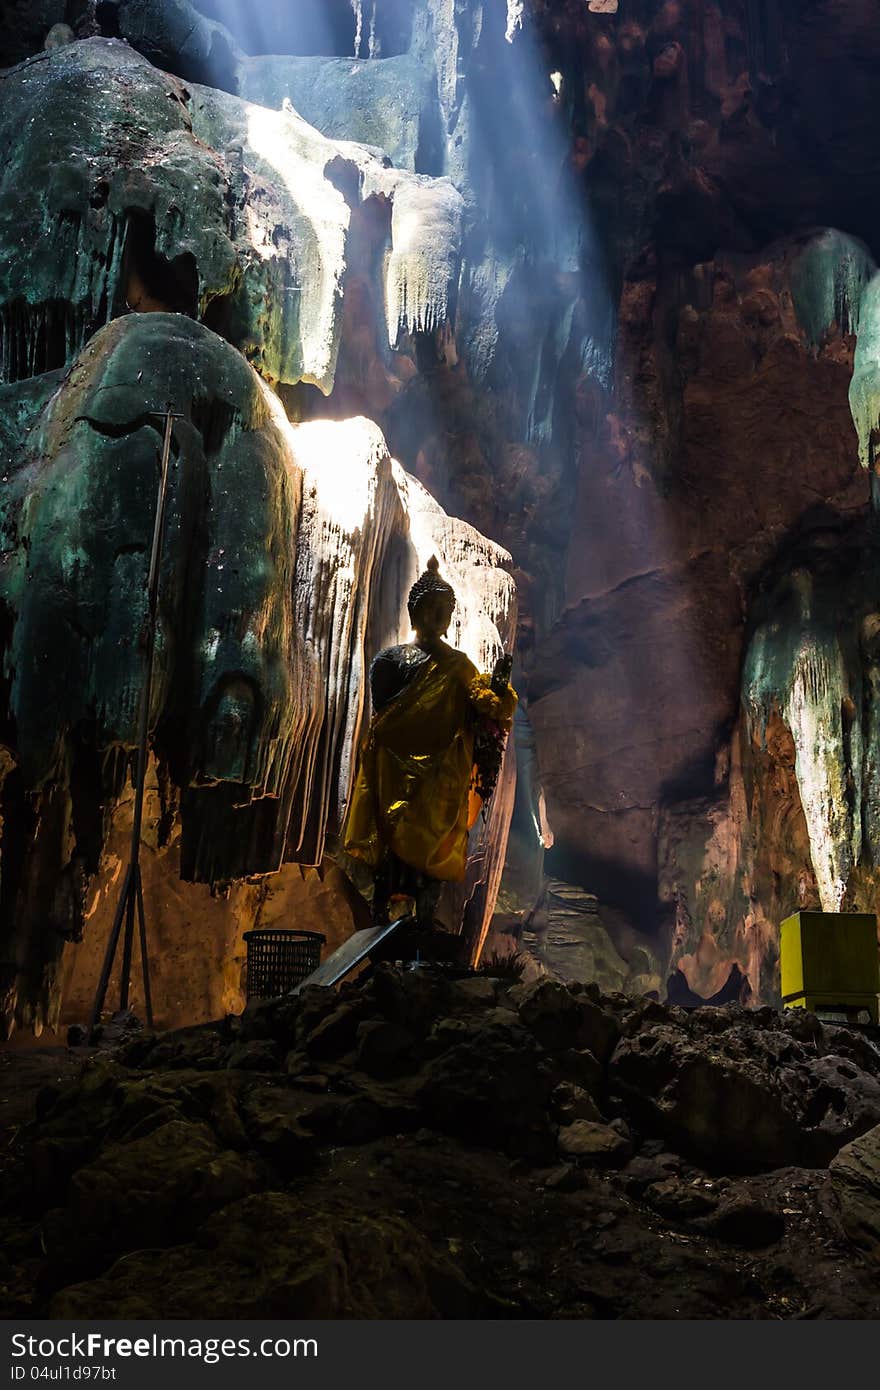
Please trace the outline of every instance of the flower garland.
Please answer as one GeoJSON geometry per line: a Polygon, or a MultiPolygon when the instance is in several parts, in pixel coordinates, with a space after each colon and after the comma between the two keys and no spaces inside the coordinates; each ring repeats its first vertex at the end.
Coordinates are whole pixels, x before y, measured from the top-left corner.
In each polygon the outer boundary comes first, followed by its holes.
{"type": "Polygon", "coordinates": [[[481,674],[472,679],[469,688],[469,697],[476,715],[474,739],[474,774],[473,789],[483,803],[483,813],[496,788],[502,766],[507,739],[517,702],[516,694],[509,685],[499,694],[492,688],[490,675],[481,674]]]}

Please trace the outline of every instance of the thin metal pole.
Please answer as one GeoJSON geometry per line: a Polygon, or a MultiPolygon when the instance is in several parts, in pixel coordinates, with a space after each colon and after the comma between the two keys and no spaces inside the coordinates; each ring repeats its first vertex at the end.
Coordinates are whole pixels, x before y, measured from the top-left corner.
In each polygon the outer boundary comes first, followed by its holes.
{"type": "Polygon", "coordinates": [[[103,1008],[119,937],[123,917],[127,904],[131,871],[130,864],[126,870],[122,892],[118,901],[104,959],[100,980],[93,1004],[87,1036],[90,1041],[103,1008]]]}
{"type": "Polygon", "coordinates": [[[174,417],[169,406],[166,416],[158,496],[155,518],[148,586],[148,619],[146,639],[145,670],[141,694],[138,739],[138,756],[130,856],[131,865],[138,866],[148,749],[149,716],[151,699],[158,600],[159,577],[173,421],[174,417]]]}
{"type": "Polygon", "coordinates": [[[124,915],[125,929],[119,1008],[124,1011],[128,1006],[133,944],[135,910],[137,906],[147,1022],[150,1027],[153,1023],[144,909],[139,857],[148,751],[149,722],[155,650],[159,582],[173,423],[176,415],[168,405],[165,414],[165,425],[148,581],[148,620],[145,638],[144,676],[141,691],[138,728],[138,752],[135,783],[135,796],[129,860],[106,951],[101,975],[90,1018],[88,1036],[91,1040],[103,1009],[124,915]]]}
{"type": "Polygon", "coordinates": [[[141,868],[138,862],[136,873],[136,888],[139,923],[140,943],[145,1009],[148,1028],[153,1028],[153,1019],[149,962],[147,950],[146,925],[143,897],[141,868]]]}
{"type": "MultiPolygon", "coordinates": [[[[128,1010],[133,943],[135,898],[132,881],[129,886],[126,906],[122,967],[120,979],[120,1011],[128,1010]]],[[[136,873],[138,865],[132,867],[132,879],[136,873]]]]}

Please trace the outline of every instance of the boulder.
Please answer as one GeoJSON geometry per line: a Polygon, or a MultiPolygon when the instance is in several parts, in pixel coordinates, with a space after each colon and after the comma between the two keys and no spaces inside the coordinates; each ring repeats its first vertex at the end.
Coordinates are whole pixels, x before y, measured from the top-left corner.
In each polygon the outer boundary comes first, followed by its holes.
{"type": "Polygon", "coordinates": [[[579,1020],[579,1049],[586,1049],[594,1055],[600,1063],[605,1064],[612,1053],[620,1033],[620,1026],[616,1017],[607,1007],[583,997],[578,1000],[579,1020]]]}
{"type": "Polygon", "coordinates": [[[229,1048],[226,1057],[226,1067],[231,1069],[266,1072],[274,1070],[278,1067],[280,1059],[280,1049],[278,1044],[269,1039],[255,1040],[237,1042],[229,1048]]]}
{"type": "Polygon", "coordinates": [[[182,1108],[187,1115],[203,1120],[211,1126],[223,1146],[239,1150],[249,1148],[249,1140],[241,1118],[240,1107],[243,1096],[252,1089],[252,1079],[248,1075],[222,1071],[188,1075],[180,1079],[180,1095],[182,1108]]]}
{"type": "Polygon", "coordinates": [[[642,1151],[627,1164],[623,1174],[627,1191],[638,1197],[650,1187],[662,1185],[672,1179],[679,1180],[682,1175],[683,1165],[680,1156],[667,1152],[651,1152],[652,1141],[642,1147],[642,1151]]]}
{"type": "Polygon", "coordinates": [[[706,1216],[715,1210],[719,1201],[712,1193],[705,1191],[700,1183],[687,1182],[676,1176],[670,1176],[649,1185],[644,1192],[644,1199],[658,1212],[676,1222],[686,1222],[706,1216]]]}
{"type": "Polygon", "coordinates": [[[317,1143],[314,1130],[327,1122],[328,1107],[314,1101],[313,1097],[281,1087],[262,1086],[246,1095],[242,1109],[242,1118],[250,1142],[284,1180],[310,1169],[317,1159],[317,1143]]]}
{"type": "Polygon", "coordinates": [[[558,1138],[559,1150],[563,1156],[577,1161],[612,1167],[622,1166],[632,1153],[632,1144],[615,1129],[605,1123],[597,1123],[584,1119],[577,1119],[560,1129],[558,1138]]]}
{"type": "Polygon", "coordinates": [[[510,992],[510,998],[516,1002],[520,1019],[544,1048],[555,1051],[586,1045],[581,1035],[582,1006],[565,985],[543,976],[530,984],[515,986],[510,992]]]}
{"type": "Polygon", "coordinates": [[[215,1026],[201,1027],[184,1029],[163,1035],[152,1045],[149,1054],[149,1064],[157,1069],[194,1069],[205,1070],[220,1066],[224,1060],[224,1041],[219,1030],[215,1026]]]}
{"type": "Polygon", "coordinates": [[[357,1027],[357,1064],[370,1075],[378,1077],[395,1075],[417,1067],[418,1061],[414,1052],[415,1040],[409,1030],[398,1024],[382,1020],[363,1020],[357,1027]]]}
{"type": "Polygon", "coordinates": [[[202,1226],[195,1243],[166,1251],[134,1253],[100,1279],[63,1289],[51,1302],[53,1318],[199,1318],[209,1309],[217,1319],[289,1318],[470,1318],[490,1315],[490,1300],[476,1290],[449,1256],[440,1253],[406,1219],[388,1214],[373,1215],[340,1199],[318,1210],[284,1193],[268,1192],[236,1200],[202,1226]]]}
{"type": "Polygon", "coordinates": [[[72,1177],[67,1203],[46,1226],[51,1276],[56,1285],[76,1269],[85,1272],[105,1268],[115,1255],[144,1246],[155,1247],[172,1244],[186,1238],[213,1211],[262,1186],[261,1168],[251,1159],[222,1148],[207,1124],[177,1119],[159,1126],[145,1137],[109,1146],[72,1177]]]}
{"type": "Polygon", "coordinates": [[[638,1125],[702,1163],[744,1171],[798,1164],[825,1166],[842,1145],[880,1120],[880,1075],[863,1071],[856,1062],[817,1054],[815,1032],[809,1042],[799,1042],[781,1020],[761,1028],[743,1009],[718,1009],[715,1022],[725,1025],[705,1040],[706,1022],[698,1022],[701,1011],[683,1027],[654,1022],[618,1044],[610,1065],[610,1085],[624,1099],[638,1125]]]}
{"type": "Polygon", "coordinates": [[[586,1179],[584,1173],[576,1163],[567,1163],[560,1164],[548,1172],[543,1179],[543,1186],[550,1191],[565,1193],[574,1192],[583,1189],[586,1179]]]}
{"type": "Polygon", "coordinates": [[[604,1068],[589,1049],[569,1049],[559,1058],[562,1071],[591,1095],[597,1097],[601,1095],[604,1085],[604,1068]]]}
{"type": "Polygon", "coordinates": [[[82,1139],[95,1148],[118,1113],[120,1093],[131,1080],[130,1072],[115,1061],[105,1057],[99,1056],[87,1062],[74,1082],[64,1087],[53,1086],[45,1088],[38,1094],[36,1107],[42,1136],[82,1139]]]}
{"type": "Polygon", "coordinates": [[[381,965],[370,982],[369,990],[379,1014],[389,1020],[404,1026],[416,1036],[423,1036],[436,1018],[452,1014],[452,999],[451,982],[441,976],[427,972],[395,970],[381,965]]]}
{"type": "Polygon", "coordinates": [[[838,1202],[844,1227],[851,1240],[875,1260],[880,1261],[880,1124],[843,1147],[832,1161],[830,1167],[832,1186],[838,1202]]]}
{"type": "Polygon", "coordinates": [[[547,1109],[553,1081],[542,1065],[540,1051],[532,1036],[514,1023],[506,1029],[490,1028],[471,1032],[426,1063],[417,1081],[414,1097],[423,1112],[425,1125],[482,1144],[500,1147],[508,1152],[536,1157],[552,1156],[554,1146],[547,1109]]]}
{"type": "Polygon", "coordinates": [[[310,1058],[317,1061],[334,1059],[354,1049],[359,1026],[364,1016],[366,1004],[362,1001],[341,1003],[321,1020],[314,1029],[305,1036],[305,1050],[310,1058]]]}
{"type": "Polygon", "coordinates": [[[602,1122],[603,1118],[591,1095],[583,1088],[570,1082],[560,1082],[554,1090],[551,1097],[554,1116],[560,1124],[567,1125],[578,1119],[582,1119],[594,1122],[602,1122]]]}
{"type": "Polygon", "coordinates": [[[450,1006],[453,1010],[473,1008],[477,1009],[494,1007],[499,995],[499,982],[490,976],[476,976],[451,982],[450,1006]]]}
{"type": "Polygon", "coordinates": [[[54,1206],[65,1200],[69,1181],[73,1173],[87,1162],[94,1152],[94,1139],[90,1136],[81,1137],[37,1138],[31,1145],[27,1191],[29,1199],[37,1210],[54,1206]]]}

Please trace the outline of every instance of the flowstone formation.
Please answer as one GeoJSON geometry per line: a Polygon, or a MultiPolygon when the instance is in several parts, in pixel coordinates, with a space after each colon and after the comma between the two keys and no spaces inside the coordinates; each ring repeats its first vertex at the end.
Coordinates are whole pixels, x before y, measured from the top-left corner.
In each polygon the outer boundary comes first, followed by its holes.
{"type": "Polygon", "coordinates": [[[402,331],[428,330],[445,322],[459,249],[460,197],[450,183],[390,170],[370,150],[329,142],[291,110],[273,111],[210,89],[189,89],[156,69],[126,43],[96,40],[56,50],[4,75],[2,139],[16,153],[3,164],[1,233],[10,250],[0,288],[0,370],[5,381],[25,380],[64,365],[98,327],[127,310],[172,309],[200,319],[221,332],[274,384],[313,383],[328,395],[333,386],[342,328],[343,290],[353,218],[373,199],[391,212],[391,242],[384,287],[391,345],[402,331]],[[349,202],[337,185],[349,186],[349,202]]]}
{"type": "MultiPolygon", "coordinates": [[[[141,679],[146,567],[155,509],[157,448],[166,404],[182,415],[175,430],[152,716],[155,790],[150,842],[166,859],[167,878],[214,886],[298,864],[319,866],[347,793],[362,716],[367,654],[401,638],[406,592],[432,552],[438,554],[461,594],[454,639],[484,668],[513,637],[514,589],[504,550],[446,513],[391,456],[379,425],[357,414],[292,424],[274,388],[331,390],[344,327],[346,276],[360,217],[386,219],[389,261],[376,285],[385,341],[446,319],[461,200],[450,184],[392,170],[367,149],[331,143],[290,111],[273,112],[219,92],[184,88],[123,42],[97,39],[62,47],[2,75],[7,141],[24,129],[28,179],[13,159],[4,166],[3,235],[34,254],[10,257],[0,291],[4,405],[3,589],[7,694],[4,872],[4,980],[6,1023],[57,1021],[63,982],[76,967],[66,948],[111,895],[119,863],[104,853],[125,806],[141,679]]],[[[494,805],[468,889],[476,955],[497,888],[512,792],[494,805]]],[[[211,1011],[236,1001],[221,968],[230,946],[228,926],[200,943],[217,971],[211,1011]]],[[[185,938],[188,915],[172,897],[165,905],[185,938]]],[[[148,906],[163,918],[161,873],[148,906]]],[[[209,906],[190,897],[189,914],[205,921],[209,906]]]]}

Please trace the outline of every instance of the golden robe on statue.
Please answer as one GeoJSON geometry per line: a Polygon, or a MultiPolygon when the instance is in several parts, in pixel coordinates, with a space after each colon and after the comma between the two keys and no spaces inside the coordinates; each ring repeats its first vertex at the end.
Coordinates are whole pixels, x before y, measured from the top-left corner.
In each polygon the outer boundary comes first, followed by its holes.
{"type": "Polygon", "coordinates": [[[509,731],[518,698],[509,686],[500,696],[491,689],[490,677],[481,675],[466,655],[442,642],[392,701],[373,717],[360,754],[360,760],[343,833],[346,852],[376,868],[387,849],[403,862],[434,879],[460,881],[465,878],[468,832],[476,820],[482,803],[474,791],[474,739],[479,720],[492,721],[509,731]]]}

